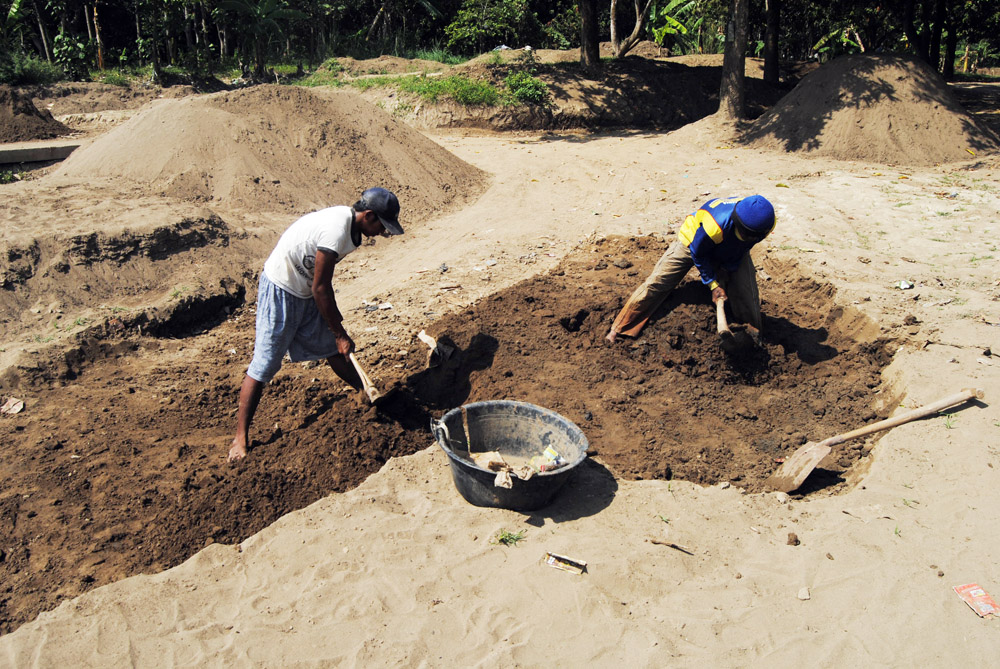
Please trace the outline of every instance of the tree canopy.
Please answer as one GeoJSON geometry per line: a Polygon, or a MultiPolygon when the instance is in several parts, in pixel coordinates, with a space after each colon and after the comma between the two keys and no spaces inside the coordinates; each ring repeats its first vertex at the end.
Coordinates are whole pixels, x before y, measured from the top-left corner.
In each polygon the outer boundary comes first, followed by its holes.
{"type": "MultiPolygon", "coordinates": [[[[613,41],[615,56],[624,56],[641,39],[656,41],[671,53],[722,53],[729,10],[726,0],[224,0],[5,0],[0,15],[0,82],[17,83],[45,66],[67,78],[84,78],[96,71],[125,67],[150,67],[155,78],[163,66],[175,66],[195,73],[240,67],[246,76],[263,77],[268,66],[283,62],[312,67],[335,55],[370,57],[383,54],[472,56],[501,46],[570,49],[580,47],[584,22],[589,40],[613,41]]],[[[781,60],[827,59],[845,53],[865,51],[899,51],[915,53],[945,74],[1000,64],[1000,8],[994,3],[971,0],[888,0],[878,3],[849,0],[833,3],[798,0],[748,0],[745,56],[770,55],[781,60]],[[769,19],[772,23],[770,48],[766,49],[769,19]]],[[[587,42],[587,51],[592,61],[594,48],[587,42]]]]}

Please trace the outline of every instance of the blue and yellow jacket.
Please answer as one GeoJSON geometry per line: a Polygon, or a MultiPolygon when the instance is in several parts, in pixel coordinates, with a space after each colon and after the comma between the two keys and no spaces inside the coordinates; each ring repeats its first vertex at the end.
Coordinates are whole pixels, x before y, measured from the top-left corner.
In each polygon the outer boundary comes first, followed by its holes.
{"type": "Polygon", "coordinates": [[[744,257],[754,245],[738,238],[733,229],[731,218],[736,205],[742,198],[716,198],[705,203],[695,212],[687,216],[678,233],[679,240],[688,248],[694,263],[701,275],[701,281],[712,289],[718,286],[716,271],[720,267],[730,272],[735,271],[744,257]]]}

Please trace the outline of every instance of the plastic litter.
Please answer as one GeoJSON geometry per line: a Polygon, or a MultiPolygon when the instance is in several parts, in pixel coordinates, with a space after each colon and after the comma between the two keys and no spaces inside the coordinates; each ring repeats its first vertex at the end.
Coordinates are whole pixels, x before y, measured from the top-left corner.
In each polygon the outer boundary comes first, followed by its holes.
{"type": "Polygon", "coordinates": [[[586,571],[587,565],[585,561],[579,560],[550,552],[546,552],[544,559],[544,563],[549,566],[572,573],[581,574],[586,571]]]}
{"type": "Polygon", "coordinates": [[[24,404],[23,400],[13,397],[9,397],[0,408],[0,414],[11,415],[21,412],[24,408],[24,404]]]}
{"type": "Polygon", "coordinates": [[[995,615],[1000,614],[1000,609],[990,595],[976,583],[972,583],[953,587],[955,591],[980,617],[991,618],[995,615]]]}

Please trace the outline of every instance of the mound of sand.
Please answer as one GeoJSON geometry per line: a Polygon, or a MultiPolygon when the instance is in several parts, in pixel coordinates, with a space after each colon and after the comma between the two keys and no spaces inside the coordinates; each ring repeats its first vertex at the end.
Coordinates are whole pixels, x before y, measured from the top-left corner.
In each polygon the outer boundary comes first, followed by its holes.
{"type": "Polygon", "coordinates": [[[53,138],[69,133],[70,129],[54,119],[50,112],[37,109],[30,98],[20,94],[9,86],[0,86],[0,143],[14,142],[53,138]]]}
{"type": "Polygon", "coordinates": [[[812,153],[838,159],[894,164],[929,165],[966,159],[983,152],[994,152],[1000,145],[1000,140],[963,109],[941,77],[927,65],[914,57],[878,54],[846,56],[832,61],[804,78],[794,90],[754,123],[742,140],[758,148],[812,153]]]}
{"type": "Polygon", "coordinates": [[[73,155],[57,170],[60,175],[79,178],[109,177],[133,182],[152,193],[188,200],[221,204],[232,210],[298,212],[325,206],[353,203],[364,188],[377,184],[394,190],[401,198],[404,222],[438,209],[462,197],[478,195],[485,185],[485,174],[354,94],[340,91],[321,94],[302,88],[270,85],[177,100],[159,100],[73,155]]]}

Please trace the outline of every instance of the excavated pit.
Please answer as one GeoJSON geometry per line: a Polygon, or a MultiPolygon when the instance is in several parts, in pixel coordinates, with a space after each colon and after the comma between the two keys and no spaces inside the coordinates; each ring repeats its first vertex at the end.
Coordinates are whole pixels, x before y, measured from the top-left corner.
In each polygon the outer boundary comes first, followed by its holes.
{"type": "MultiPolygon", "coordinates": [[[[35,386],[23,413],[0,420],[0,437],[6,452],[0,475],[0,630],[6,633],[69,597],[129,575],[156,572],[178,564],[211,542],[239,543],[285,514],[329,494],[353,488],[391,457],[407,455],[430,445],[429,419],[465,402],[505,398],[531,402],[557,411],[577,423],[587,435],[595,458],[620,479],[678,478],[705,484],[724,481],[755,492],[784,455],[809,439],[822,439],[885,416],[892,399],[881,388],[881,371],[891,357],[875,326],[858,313],[837,305],[833,288],[806,277],[792,264],[774,257],[758,257],[765,317],[764,348],[744,359],[727,358],[719,346],[707,291],[690,280],[679,288],[639,339],[610,347],[602,340],[617,309],[658,258],[666,242],[652,238],[610,238],[576,250],[553,271],[513,286],[428,326],[428,332],[456,346],[453,356],[428,368],[428,348],[414,337],[405,356],[371,360],[370,372],[383,388],[395,381],[398,392],[378,411],[358,393],[350,393],[324,368],[289,364],[267,389],[254,426],[255,445],[243,463],[231,467],[224,458],[233,427],[238,389],[253,339],[252,300],[208,331],[175,330],[160,338],[131,329],[94,328],[92,345],[77,349],[71,371],[35,386]]],[[[839,446],[810,481],[811,489],[843,490],[842,475],[867,453],[865,441],[839,446]]]]}

